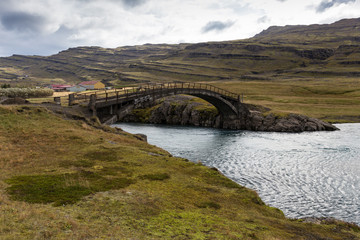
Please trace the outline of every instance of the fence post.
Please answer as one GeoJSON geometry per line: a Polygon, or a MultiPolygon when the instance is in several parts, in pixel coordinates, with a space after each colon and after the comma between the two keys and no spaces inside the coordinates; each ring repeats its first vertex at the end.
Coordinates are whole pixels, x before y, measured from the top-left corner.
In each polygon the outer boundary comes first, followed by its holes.
{"type": "Polygon", "coordinates": [[[90,96],[89,107],[92,111],[93,112],[93,116],[96,116],[96,101],[97,97],[96,94],[91,94],[90,96]]]}
{"type": "Polygon", "coordinates": [[[61,98],[59,97],[54,97],[54,101],[57,105],[61,105],[61,98]]]}
{"type": "Polygon", "coordinates": [[[72,106],[74,104],[75,98],[74,94],[69,94],[69,106],[72,106]]]}

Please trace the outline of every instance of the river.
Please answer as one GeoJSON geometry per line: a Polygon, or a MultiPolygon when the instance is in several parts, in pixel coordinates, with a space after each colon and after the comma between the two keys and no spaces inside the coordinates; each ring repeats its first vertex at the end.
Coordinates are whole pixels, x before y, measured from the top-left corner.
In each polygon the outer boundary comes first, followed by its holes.
{"type": "Polygon", "coordinates": [[[333,217],[360,225],[360,124],[342,124],[336,125],[341,131],[329,132],[281,133],[275,133],[225,130],[217,129],[162,125],[128,124],[122,123],[113,125],[131,133],[142,133],[147,135],[149,143],[165,149],[175,156],[183,157],[195,162],[201,161],[205,165],[219,169],[223,174],[240,184],[249,188],[256,190],[266,204],[279,208],[290,218],[317,217],[333,217]]]}

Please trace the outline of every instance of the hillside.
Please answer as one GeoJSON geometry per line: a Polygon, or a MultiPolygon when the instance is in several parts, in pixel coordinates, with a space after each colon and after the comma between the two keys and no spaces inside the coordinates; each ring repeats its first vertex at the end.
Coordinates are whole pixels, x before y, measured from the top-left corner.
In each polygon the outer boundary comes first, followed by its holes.
{"type": "Polygon", "coordinates": [[[238,185],[225,177],[216,170],[179,158],[172,157],[165,151],[140,140],[118,129],[102,127],[95,122],[79,120],[65,120],[59,117],[63,115],[60,109],[55,110],[59,116],[44,108],[32,106],[0,106],[0,239],[7,239],[340,239],[360,239],[360,229],[355,225],[329,219],[319,220],[320,224],[307,223],[302,220],[290,220],[285,218],[280,210],[266,206],[255,192],[238,185]]]}
{"type": "Polygon", "coordinates": [[[61,82],[73,83],[93,79],[102,80],[110,85],[117,85],[150,81],[209,81],[250,79],[271,80],[283,78],[306,77],[360,77],[360,18],[342,20],[331,24],[303,26],[297,26],[271,27],[250,39],[234,41],[171,45],[161,44],[157,45],[127,46],[114,49],[108,49],[97,47],[82,47],[72,48],[49,57],[15,55],[10,57],[0,59],[0,82],[9,81],[15,84],[61,82]]]}
{"type": "Polygon", "coordinates": [[[109,86],[122,86],[152,82],[186,81],[207,82],[245,96],[245,102],[252,104],[258,104],[282,112],[293,112],[333,122],[360,122],[360,84],[360,18],[356,19],[345,19],[332,24],[301,26],[271,27],[249,39],[232,41],[169,45],[165,44],[134,46],[127,46],[111,49],[96,47],[83,47],[71,48],[54,55],[45,57],[16,55],[0,59],[0,83],[10,83],[14,85],[43,85],[53,83],[77,83],[87,80],[101,80],[109,86]]]}

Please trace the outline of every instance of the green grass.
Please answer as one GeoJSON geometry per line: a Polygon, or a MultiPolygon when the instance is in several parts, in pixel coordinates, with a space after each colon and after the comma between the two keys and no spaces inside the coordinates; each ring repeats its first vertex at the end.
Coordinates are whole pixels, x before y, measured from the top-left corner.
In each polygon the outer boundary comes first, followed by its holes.
{"type": "Polygon", "coordinates": [[[70,181],[79,180],[75,178],[82,176],[76,176],[72,174],[66,174],[62,175],[43,175],[25,176],[21,176],[13,177],[5,182],[12,185],[5,190],[11,195],[11,199],[16,200],[20,200],[25,201],[31,203],[54,203],[55,206],[57,206],[65,204],[74,203],[79,200],[84,196],[88,195],[93,192],[91,189],[81,185],[77,184],[66,186],[66,181],[70,181]]]}
{"type": "Polygon", "coordinates": [[[145,179],[153,181],[162,181],[170,178],[170,175],[166,173],[157,173],[153,174],[148,174],[140,176],[140,179],[145,179]]]}

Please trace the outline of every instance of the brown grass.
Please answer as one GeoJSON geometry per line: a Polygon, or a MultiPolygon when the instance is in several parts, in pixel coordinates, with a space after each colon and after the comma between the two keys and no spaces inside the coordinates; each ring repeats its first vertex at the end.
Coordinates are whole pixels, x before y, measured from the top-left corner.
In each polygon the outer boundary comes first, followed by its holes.
{"type": "Polygon", "coordinates": [[[338,121],[360,122],[360,78],[340,78],[338,79],[308,79],[268,81],[244,81],[218,82],[213,82],[212,84],[240,94],[244,94],[244,99],[245,103],[255,104],[264,106],[273,109],[274,111],[298,113],[325,120],[329,120],[338,119],[338,121]]]}

